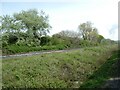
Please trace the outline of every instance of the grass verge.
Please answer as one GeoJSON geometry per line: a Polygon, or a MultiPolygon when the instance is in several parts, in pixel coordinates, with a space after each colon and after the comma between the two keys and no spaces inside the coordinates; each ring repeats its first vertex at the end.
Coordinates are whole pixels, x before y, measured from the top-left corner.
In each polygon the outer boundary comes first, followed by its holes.
{"type": "Polygon", "coordinates": [[[80,88],[99,88],[104,87],[105,84],[107,80],[114,77],[118,77],[119,74],[120,76],[120,70],[118,70],[120,66],[120,65],[118,65],[120,62],[120,50],[113,52],[113,55],[99,68],[81,85],[80,88]]]}
{"type": "Polygon", "coordinates": [[[113,45],[114,46],[108,45],[110,46],[89,47],[88,49],[88,47],[76,50],[70,51],[71,52],[54,53],[38,55],[33,56],[16,58],[10,59],[6,59],[2,61],[2,80],[3,82],[2,87],[5,88],[78,88],[89,76],[93,74],[93,72],[99,68],[111,55],[113,50],[114,50],[118,47],[113,45]]]}

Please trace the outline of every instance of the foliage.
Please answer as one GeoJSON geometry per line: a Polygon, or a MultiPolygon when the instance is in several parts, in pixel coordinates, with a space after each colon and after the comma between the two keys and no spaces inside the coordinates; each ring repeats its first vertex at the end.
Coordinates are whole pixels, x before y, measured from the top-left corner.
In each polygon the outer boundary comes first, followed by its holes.
{"type": "Polygon", "coordinates": [[[9,45],[7,46],[8,47],[2,48],[2,54],[5,55],[10,54],[23,53],[35,51],[49,50],[61,50],[65,49],[65,46],[59,44],[59,45],[43,46],[42,47],[40,46],[36,46],[38,47],[34,46],[34,47],[23,45],[19,45],[21,46],[17,45],[13,44],[15,45],[9,45]]]}
{"type": "Polygon", "coordinates": [[[1,42],[2,40],[3,53],[5,54],[6,51],[6,54],[13,53],[18,53],[30,51],[38,51],[43,49],[38,49],[38,47],[42,48],[46,47],[46,50],[51,50],[51,47],[56,47],[53,49],[61,49],[72,48],[76,48],[92,46],[96,46],[100,44],[104,44],[102,45],[109,44],[114,44],[114,41],[105,39],[104,38],[103,36],[98,34],[98,32],[97,28],[93,27],[91,22],[88,22],[80,24],[78,28],[79,28],[79,32],[75,31],[68,30],[64,30],[55,34],[51,35],[53,36],[48,36],[48,34],[50,31],[51,27],[49,23],[49,19],[48,15],[46,15],[44,11],[39,12],[35,9],[30,9],[26,11],[22,10],[21,12],[15,13],[11,16],[10,15],[6,15],[0,16],[0,21],[2,25],[0,28],[2,38],[1,42]],[[17,46],[21,50],[16,49],[17,46]],[[11,49],[8,47],[12,47],[11,49]],[[28,47],[30,48],[32,49],[28,49],[28,47]],[[24,49],[20,48],[23,47],[24,49]],[[25,46],[26,48],[26,49],[24,48],[25,46]],[[17,50],[19,51],[16,51],[17,50]]]}
{"type": "Polygon", "coordinates": [[[110,44],[115,44],[117,43],[113,40],[107,39],[102,39],[101,42],[101,44],[105,45],[110,44]]]}
{"type": "Polygon", "coordinates": [[[8,42],[10,44],[15,44],[16,43],[18,39],[17,35],[13,33],[9,33],[9,37],[8,42]]]}
{"type": "Polygon", "coordinates": [[[3,60],[2,67],[3,70],[2,75],[3,88],[11,88],[9,87],[16,88],[14,87],[19,88],[78,88],[88,77],[94,73],[94,71],[98,69],[107,59],[111,54],[112,51],[115,50],[116,46],[108,45],[104,46],[94,47],[89,47],[76,50],[71,50],[73,51],[59,53],[57,52],[55,53],[54,51],[53,53],[37,55],[28,57],[24,57],[7,59],[3,60]]]}
{"type": "Polygon", "coordinates": [[[107,80],[110,78],[114,77],[118,75],[118,73],[120,73],[120,71],[117,69],[119,68],[118,65],[120,61],[118,56],[120,55],[120,50],[118,51],[114,51],[112,56],[109,58],[108,59],[102,66],[89,77],[80,87],[83,88],[100,88],[100,87],[104,88],[104,86],[107,80]]]}
{"type": "Polygon", "coordinates": [[[35,36],[33,37],[37,38],[43,35],[46,35],[47,32],[49,32],[50,26],[48,22],[48,16],[45,15],[45,12],[41,11],[40,14],[40,16],[37,10],[35,9],[31,9],[27,11],[23,11],[19,13],[15,13],[14,15],[15,19],[22,22],[27,30],[27,33],[31,36],[35,36]]]}
{"type": "Polygon", "coordinates": [[[53,35],[53,40],[57,42],[55,43],[58,43],[66,46],[66,48],[72,47],[72,48],[76,47],[80,47],[80,38],[78,37],[78,33],[73,31],[65,30],[67,31],[62,31],[58,33],[53,35]]]}
{"type": "Polygon", "coordinates": [[[0,20],[2,25],[1,29],[0,29],[2,33],[2,39],[3,37],[5,41],[2,43],[3,47],[4,47],[10,44],[24,45],[31,46],[40,46],[40,42],[41,42],[40,40],[41,36],[46,35],[49,31],[51,27],[49,24],[48,15],[44,14],[46,13],[42,11],[39,13],[38,12],[36,9],[31,9],[27,11],[22,11],[18,13],[14,13],[14,15],[12,16],[7,15],[3,16],[1,16],[0,20]]]}
{"type": "Polygon", "coordinates": [[[44,45],[49,45],[50,43],[51,37],[47,36],[43,36],[42,38],[41,36],[41,43],[42,47],[44,45]]]}
{"type": "Polygon", "coordinates": [[[97,28],[92,27],[92,23],[88,21],[85,23],[83,23],[78,26],[79,32],[83,39],[83,40],[87,40],[95,42],[97,42],[98,36],[98,32],[97,28]]]}
{"type": "Polygon", "coordinates": [[[60,36],[65,37],[69,37],[72,38],[70,37],[75,38],[79,38],[79,36],[78,32],[69,30],[64,30],[58,33],[59,35],[60,36]]]}
{"type": "Polygon", "coordinates": [[[101,35],[98,35],[98,43],[101,43],[102,39],[106,39],[101,35]]]}
{"type": "Polygon", "coordinates": [[[21,28],[22,30],[23,27],[21,22],[20,24],[20,22],[15,20],[14,17],[8,16],[10,15],[4,15],[6,16],[2,16],[0,21],[2,25],[1,29],[0,30],[2,32],[9,32],[7,33],[14,32],[19,32],[21,28]]]}

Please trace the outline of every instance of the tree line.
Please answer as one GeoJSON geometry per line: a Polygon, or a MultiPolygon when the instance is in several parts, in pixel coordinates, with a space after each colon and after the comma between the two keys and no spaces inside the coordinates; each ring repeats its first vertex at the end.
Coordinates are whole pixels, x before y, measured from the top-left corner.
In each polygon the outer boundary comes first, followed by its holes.
{"type": "Polygon", "coordinates": [[[12,16],[8,15],[6,15],[0,16],[0,20],[1,24],[0,28],[2,39],[2,47],[5,48],[11,45],[23,46],[32,47],[36,47],[41,46],[39,47],[45,46],[60,45],[64,45],[62,46],[66,48],[73,47],[78,47],[91,46],[95,46],[101,44],[106,44],[115,43],[115,42],[109,39],[105,39],[102,35],[99,35],[97,28],[92,26],[92,23],[89,21],[86,22],[79,25],[78,27],[78,31],[64,30],[51,36],[48,35],[48,32],[49,34],[52,27],[49,23],[49,16],[43,11],[38,12],[36,9],[30,9],[26,11],[22,10],[22,11],[18,13],[14,13],[12,16]]]}

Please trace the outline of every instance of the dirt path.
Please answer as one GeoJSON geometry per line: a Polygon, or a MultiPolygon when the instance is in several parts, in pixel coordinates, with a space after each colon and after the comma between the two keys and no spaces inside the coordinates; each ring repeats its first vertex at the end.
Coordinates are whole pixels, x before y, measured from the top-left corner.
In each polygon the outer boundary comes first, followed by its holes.
{"type": "Polygon", "coordinates": [[[81,48],[76,48],[76,49],[62,50],[56,50],[44,51],[30,52],[29,53],[17,54],[12,55],[0,56],[0,58],[4,59],[11,58],[21,57],[25,56],[29,56],[42,54],[51,53],[55,53],[59,52],[57,53],[64,52],[70,52],[71,51],[80,49],[81,48]]]}

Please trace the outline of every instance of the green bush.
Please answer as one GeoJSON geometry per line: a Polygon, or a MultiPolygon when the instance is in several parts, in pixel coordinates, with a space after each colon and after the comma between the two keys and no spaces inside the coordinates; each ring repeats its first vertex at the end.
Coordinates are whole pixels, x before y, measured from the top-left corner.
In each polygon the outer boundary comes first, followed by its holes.
{"type": "Polygon", "coordinates": [[[43,36],[45,37],[41,37],[41,40],[40,45],[44,46],[42,45],[48,45],[50,42],[51,38],[48,36],[43,36]]]}
{"type": "Polygon", "coordinates": [[[17,35],[13,34],[9,34],[9,36],[8,43],[11,44],[15,44],[16,43],[18,39],[17,35]]]}
{"type": "Polygon", "coordinates": [[[34,47],[36,46],[32,47],[34,46],[20,45],[13,44],[6,47],[3,47],[3,49],[2,53],[5,54],[9,54],[22,53],[35,51],[48,50],[61,50],[67,48],[63,45],[58,45],[44,46],[38,46],[34,47]]]}
{"type": "Polygon", "coordinates": [[[100,45],[96,42],[87,40],[81,40],[80,42],[80,46],[83,47],[96,46],[100,45]]]}

